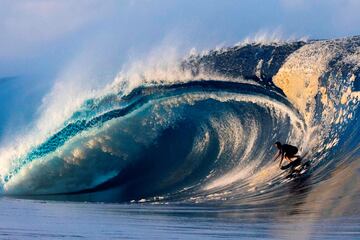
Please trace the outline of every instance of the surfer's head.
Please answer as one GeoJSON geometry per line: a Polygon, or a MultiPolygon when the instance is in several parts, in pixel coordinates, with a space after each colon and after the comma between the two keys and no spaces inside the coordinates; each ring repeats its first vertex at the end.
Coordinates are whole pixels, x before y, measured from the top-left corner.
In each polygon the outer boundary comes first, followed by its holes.
{"type": "Polygon", "coordinates": [[[275,142],[274,146],[275,145],[279,150],[281,148],[281,144],[279,141],[275,142]]]}

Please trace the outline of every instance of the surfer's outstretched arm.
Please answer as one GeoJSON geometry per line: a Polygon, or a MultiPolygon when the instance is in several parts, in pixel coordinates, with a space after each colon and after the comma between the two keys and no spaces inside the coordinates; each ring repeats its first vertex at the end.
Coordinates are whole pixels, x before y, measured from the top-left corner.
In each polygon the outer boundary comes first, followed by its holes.
{"type": "Polygon", "coordinates": [[[279,165],[280,168],[282,166],[282,162],[284,158],[284,153],[281,153],[281,159],[279,165]]]}

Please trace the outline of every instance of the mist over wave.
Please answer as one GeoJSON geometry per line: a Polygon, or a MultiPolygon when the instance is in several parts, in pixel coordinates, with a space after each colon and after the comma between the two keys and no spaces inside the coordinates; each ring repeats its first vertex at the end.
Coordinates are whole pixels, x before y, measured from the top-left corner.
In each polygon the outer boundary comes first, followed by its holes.
{"type": "Polygon", "coordinates": [[[40,195],[57,194],[71,198],[92,201],[108,201],[119,202],[134,201],[158,203],[178,202],[193,203],[217,203],[226,204],[265,203],[292,194],[283,189],[289,182],[285,178],[285,173],[278,169],[278,163],[270,161],[275,154],[274,141],[288,142],[299,147],[301,155],[311,163],[311,169],[306,173],[307,187],[318,187],[329,178],[337,182],[343,179],[342,166],[356,166],[359,155],[359,138],[360,36],[336,40],[280,42],[266,43],[243,43],[231,48],[224,48],[200,54],[193,54],[185,59],[143,68],[134,68],[122,71],[112,83],[96,91],[89,91],[63,106],[64,112],[55,111],[50,103],[37,123],[37,131],[32,131],[15,143],[0,150],[1,162],[1,195],[40,195]]]}

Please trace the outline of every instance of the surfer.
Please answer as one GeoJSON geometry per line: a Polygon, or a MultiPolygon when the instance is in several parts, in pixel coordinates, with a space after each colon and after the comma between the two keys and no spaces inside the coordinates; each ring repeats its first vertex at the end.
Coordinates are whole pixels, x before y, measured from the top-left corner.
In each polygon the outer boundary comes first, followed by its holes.
{"type": "Polygon", "coordinates": [[[298,148],[294,146],[287,144],[281,144],[280,142],[276,142],[275,145],[278,149],[279,151],[274,160],[275,161],[281,156],[280,164],[279,165],[280,169],[283,170],[290,168],[293,170],[298,166],[301,165],[301,157],[298,155],[294,155],[298,152],[298,148]],[[290,163],[284,166],[282,166],[282,163],[284,158],[288,160],[290,163]]]}

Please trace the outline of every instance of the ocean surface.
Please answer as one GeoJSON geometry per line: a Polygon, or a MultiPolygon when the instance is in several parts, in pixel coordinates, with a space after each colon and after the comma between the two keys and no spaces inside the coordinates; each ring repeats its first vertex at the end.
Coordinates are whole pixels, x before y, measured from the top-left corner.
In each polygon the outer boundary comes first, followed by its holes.
{"type": "Polygon", "coordinates": [[[0,239],[132,239],[243,239],[358,239],[360,230],[359,221],[359,216],[350,216],[323,218],[318,219],[303,215],[289,215],[279,212],[276,217],[271,209],[248,209],[189,206],[157,206],[137,204],[119,204],[81,203],[54,201],[40,201],[3,198],[0,201],[1,210],[0,217],[1,222],[0,233],[0,239]]]}
{"type": "Polygon", "coordinates": [[[0,80],[0,96],[2,100],[0,163],[0,238],[11,239],[41,238],[46,239],[75,239],[79,238],[110,239],[132,238],[139,239],[207,239],[211,238],[308,239],[360,239],[360,124],[359,120],[360,80],[360,37],[350,37],[345,39],[263,43],[241,43],[233,47],[192,54],[174,62],[126,69],[120,72],[113,82],[91,91],[75,91],[69,83],[57,83],[49,93],[28,92],[31,80],[24,81],[21,77],[5,77],[0,80]],[[292,175],[279,169],[279,161],[273,161],[276,151],[273,144],[277,141],[297,146],[304,166],[298,174],[292,175]]]}

